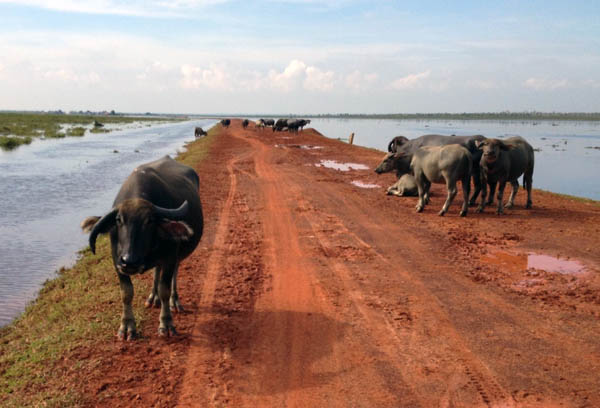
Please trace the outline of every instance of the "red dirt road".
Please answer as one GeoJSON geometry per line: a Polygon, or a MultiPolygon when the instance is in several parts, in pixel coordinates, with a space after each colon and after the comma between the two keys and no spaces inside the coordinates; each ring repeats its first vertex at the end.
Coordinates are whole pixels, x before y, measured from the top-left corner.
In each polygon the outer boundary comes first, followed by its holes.
{"type": "Polygon", "coordinates": [[[198,165],[206,227],[200,247],[182,264],[179,275],[180,296],[188,312],[174,316],[180,336],[165,341],[155,335],[157,316],[142,328],[144,338],[135,343],[115,343],[90,353],[104,356],[94,376],[81,380],[90,401],[99,406],[262,407],[350,407],[509,407],[600,406],[600,206],[534,190],[534,209],[524,210],[525,194],[520,191],[514,208],[497,217],[492,207],[485,213],[459,218],[460,192],[445,218],[437,215],[445,197],[443,186],[434,186],[432,201],[422,214],[415,213],[416,198],[386,197],[384,188],[360,188],[351,181],[387,186],[393,182],[394,175],[377,176],[373,170],[383,153],[327,139],[310,129],[294,135],[250,128],[243,131],[240,121],[233,121],[231,127],[220,132],[207,159],[198,165]],[[529,252],[580,262],[583,270],[566,274],[526,263],[529,252]],[[342,171],[316,165],[325,159],[364,164],[370,169],[342,171]]]}

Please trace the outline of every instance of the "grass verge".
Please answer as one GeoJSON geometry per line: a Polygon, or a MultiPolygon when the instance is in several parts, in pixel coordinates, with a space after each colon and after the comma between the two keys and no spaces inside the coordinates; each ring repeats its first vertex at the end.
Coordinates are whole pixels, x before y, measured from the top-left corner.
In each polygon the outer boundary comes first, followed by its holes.
{"type": "MultiPolygon", "coordinates": [[[[81,257],[74,267],[60,270],[56,278],[45,282],[36,300],[29,304],[24,313],[11,324],[0,329],[0,407],[66,407],[85,406],[90,397],[83,394],[81,380],[86,371],[93,370],[95,362],[82,357],[78,358],[77,350],[95,348],[112,341],[120,323],[121,305],[119,286],[110,255],[110,244],[106,236],[101,236],[97,243],[97,251],[95,255],[87,248],[81,252],[81,257]],[[68,382],[66,377],[75,379],[68,382]]],[[[213,127],[207,136],[187,145],[187,149],[177,157],[179,161],[192,167],[205,158],[218,131],[218,127],[213,127]]],[[[151,279],[134,279],[135,297],[133,304],[138,328],[142,328],[150,316],[144,306],[144,300],[151,288],[151,279]]]]}

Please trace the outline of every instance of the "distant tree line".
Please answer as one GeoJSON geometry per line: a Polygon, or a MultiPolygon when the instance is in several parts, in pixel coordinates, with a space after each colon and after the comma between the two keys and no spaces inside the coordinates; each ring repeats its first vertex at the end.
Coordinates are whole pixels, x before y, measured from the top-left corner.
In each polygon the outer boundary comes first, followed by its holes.
{"type": "Polygon", "coordinates": [[[346,113],[332,114],[306,115],[307,117],[322,118],[373,119],[422,120],[521,120],[525,121],[546,120],[592,121],[600,121],[600,112],[539,112],[535,111],[523,112],[515,112],[505,111],[503,112],[459,113],[418,113],[402,114],[398,113],[382,114],[352,114],[346,113]]]}

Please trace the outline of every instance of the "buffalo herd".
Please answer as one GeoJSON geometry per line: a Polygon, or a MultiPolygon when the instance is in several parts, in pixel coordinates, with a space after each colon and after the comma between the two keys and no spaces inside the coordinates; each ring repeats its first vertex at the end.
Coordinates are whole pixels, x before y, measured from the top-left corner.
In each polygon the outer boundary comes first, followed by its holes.
{"type": "Polygon", "coordinates": [[[429,200],[429,191],[431,183],[446,183],[447,198],[438,215],[444,216],[457,193],[456,182],[461,181],[463,196],[463,205],[459,215],[466,217],[469,205],[476,205],[477,197],[481,192],[481,201],[476,211],[483,212],[486,205],[491,205],[496,188],[498,186],[497,205],[497,214],[502,214],[505,208],[514,206],[514,199],[519,187],[518,178],[523,174],[523,184],[527,191],[527,199],[526,208],[531,208],[532,204],[531,194],[534,163],[534,152],[532,146],[522,137],[512,137],[504,140],[487,138],[481,135],[467,136],[448,136],[431,134],[422,136],[411,140],[403,136],[394,137],[388,144],[388,153],[374,171],[378,174],[395,171],[398,180],[386,190],[388,195],[407,196],[418,196],[417,212],[421,212],[429,200]],[[503,202],[503,194],[507,181],[513,188],[506,206],[503,202]],[[471,177],[474,185],[473,195],[469,198],[471,177]],[[489,199],[487,193],[488,185],[490,189],[489,199]]]}

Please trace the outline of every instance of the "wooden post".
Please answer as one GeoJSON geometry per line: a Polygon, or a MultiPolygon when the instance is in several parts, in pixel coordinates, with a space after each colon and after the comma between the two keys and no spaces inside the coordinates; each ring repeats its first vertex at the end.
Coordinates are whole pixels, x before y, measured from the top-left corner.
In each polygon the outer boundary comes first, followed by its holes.
{"type": "Polygon", "coordinates": [[[352,132],[349,138],[349,144],[351,145],[353,144],[354,136],[355,135],[353,131],[353,134],[352,132]]]}

